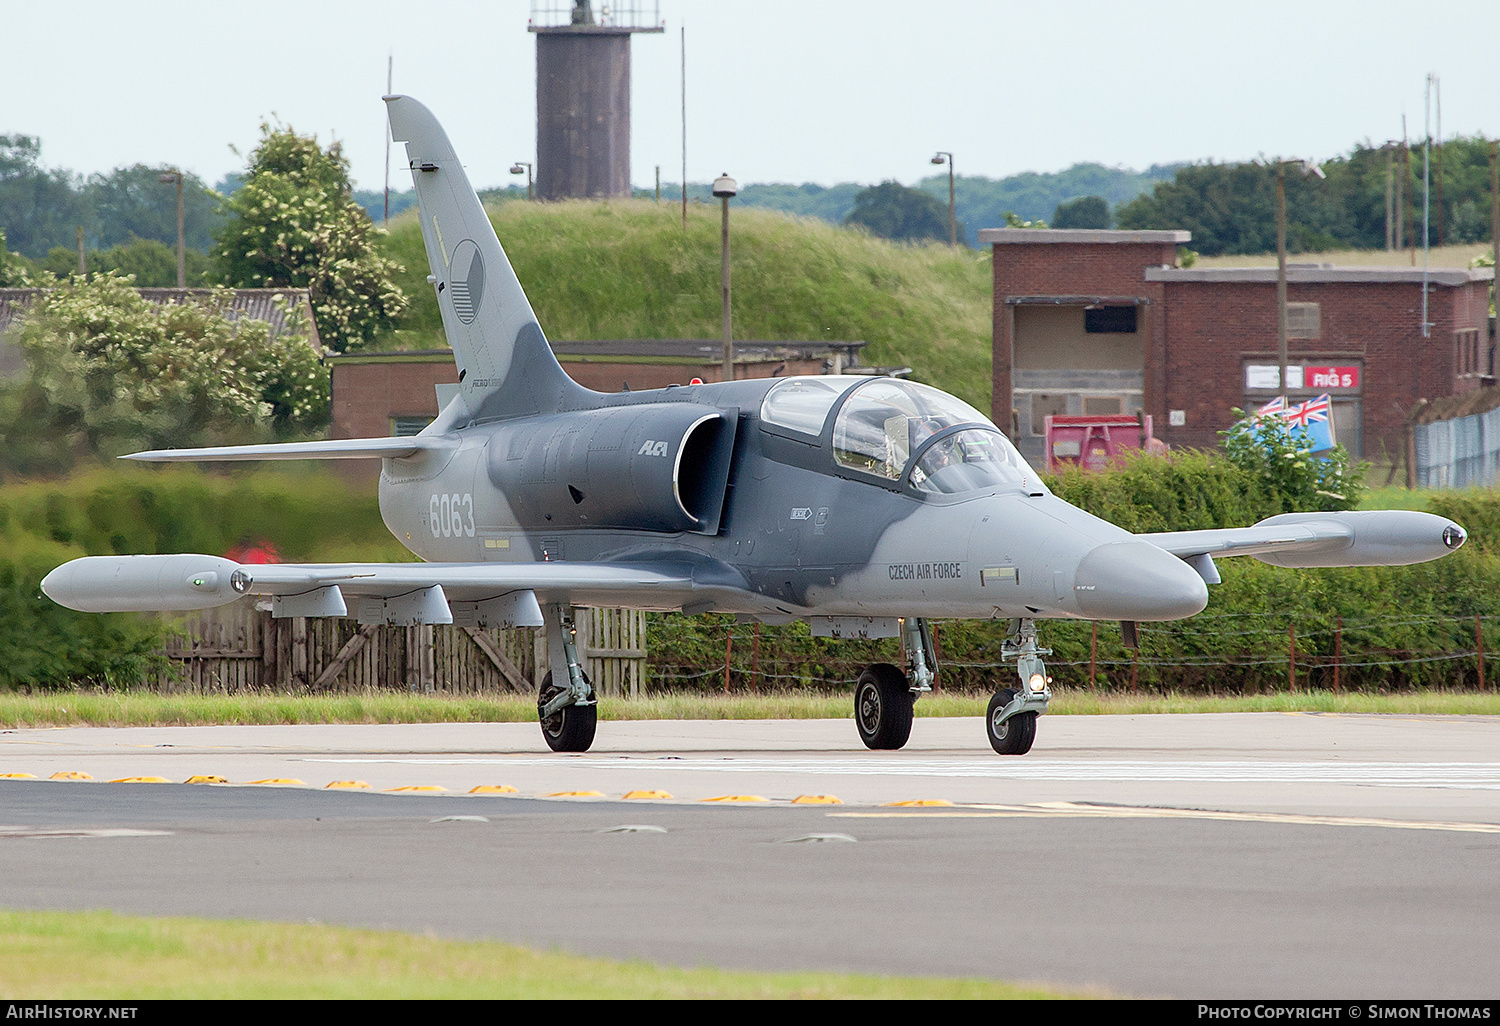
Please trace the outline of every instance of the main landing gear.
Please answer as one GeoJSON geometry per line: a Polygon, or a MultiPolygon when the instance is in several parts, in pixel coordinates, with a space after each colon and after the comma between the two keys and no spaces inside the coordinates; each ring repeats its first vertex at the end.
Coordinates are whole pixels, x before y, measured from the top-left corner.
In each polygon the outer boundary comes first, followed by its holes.
{"type": "MultiPolygon", "coordinates": [[[[906,656],[906,669],[885,663],[871,665],[859,676],[855,693],[855,718],[862,742],[872,750],[901,749],[909,739],[916,698],[932,689],[936,666],[930,629],[924,618],[901,619],[901,635],[906,656]]],[[[1020,688],[1000,688],[990,700],[986,714],[986,733],[992,747],[1001,755],[1023,755],[1029,751],[1035,738],[1037,715],[1046,711],[1050,698],[1050,679],[1041,656],[1051,654],[1051,649],[1039,648],[1033,619],[1014,619],[1002,647],[1003,660],[1016,660],[1020,688]]]]}
{"type": "Polygon", "coordinates": [[[931,636],[926,620],[921,618],[905,618],[900,621],[903,646],[906,656],[906,670],[888,663],[872,664],[858,678],[855,695],[855,716],[861,739],[868,748],[875,750],[901,749],[909,739],[914,712],[914,701],[923,693],[931,691],[936,669],[931,636]]]}
{"type": "Polygon", "coordinates": [[[538,716],[544,738],[553,752],[584,753],[592,746],[597,724],[597,703],[594,690],[578,659],[575,627],[569,607],[549,605],[543,608],[544,628],[547,634],[550,671],[544,675],[538,696],[538,716]]]}

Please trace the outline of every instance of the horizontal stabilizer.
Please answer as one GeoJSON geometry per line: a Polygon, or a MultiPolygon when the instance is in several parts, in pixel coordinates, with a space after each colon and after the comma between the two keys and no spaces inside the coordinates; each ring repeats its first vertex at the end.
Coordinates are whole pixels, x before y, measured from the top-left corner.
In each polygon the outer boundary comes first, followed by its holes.
{"type": "Polygon", "coordinates": [[[144,462],[193,462],[373,458],[400,458],[412,456],[422,451],[452,448],[454,443],[431,437],[411,436],[355,439],[342,439],[294,443],[155,450],[126,455],[120,458],[144,462]]]}

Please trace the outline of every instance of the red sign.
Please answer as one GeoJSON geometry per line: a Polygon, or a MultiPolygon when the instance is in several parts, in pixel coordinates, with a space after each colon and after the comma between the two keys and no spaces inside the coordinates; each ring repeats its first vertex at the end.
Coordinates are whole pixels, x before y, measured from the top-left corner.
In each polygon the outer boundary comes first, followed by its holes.
{"type": "Polygon", "coordinates": [[[1360,375],[1361,369],[1359,365],[1349,366],[1305,366],[1302,387],[1309,389],[1352,390],[1360,388],[1360,375]]]}

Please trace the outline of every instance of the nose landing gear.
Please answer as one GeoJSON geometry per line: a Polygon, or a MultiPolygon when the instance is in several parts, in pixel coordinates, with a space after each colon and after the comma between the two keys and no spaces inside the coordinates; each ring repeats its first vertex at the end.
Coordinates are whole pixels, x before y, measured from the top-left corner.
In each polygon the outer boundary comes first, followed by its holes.
{"type": "Polygon", "coordinates": [[[986,714],[986,733],[992,748],[1001,755],[1023,755],[1029,751],[1034,741],[1038,715],[1045,712],[1051,697],[1050,686],[1051,680],[1041,656],[1051,654],[1051,649],[1038,648],[1034,620],[1016,618],[1002,647],[1002,659],[1016,659],[1021,689],[1001,688],[991,697],[986,714]]]}

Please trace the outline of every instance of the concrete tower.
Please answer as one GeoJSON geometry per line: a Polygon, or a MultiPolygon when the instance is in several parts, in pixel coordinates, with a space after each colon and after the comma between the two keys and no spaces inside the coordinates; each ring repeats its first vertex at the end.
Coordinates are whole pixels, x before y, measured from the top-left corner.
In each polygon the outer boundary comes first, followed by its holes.
{"type": "Polygon", "coordinates": [[[630,196],[630,36],[638,32],[661,33],[663,29],[655,3],[648,12],[644,3],[622,2],[597,5],[585,0],[568,3],[533,0],[529,30],[537,35],[537,194],[542,200],[630,196]]]}

